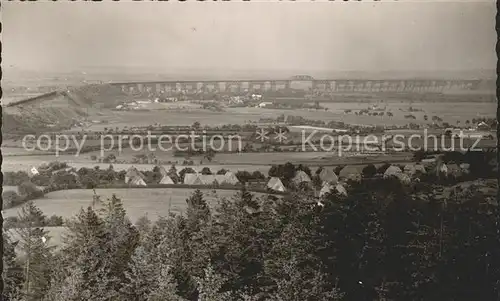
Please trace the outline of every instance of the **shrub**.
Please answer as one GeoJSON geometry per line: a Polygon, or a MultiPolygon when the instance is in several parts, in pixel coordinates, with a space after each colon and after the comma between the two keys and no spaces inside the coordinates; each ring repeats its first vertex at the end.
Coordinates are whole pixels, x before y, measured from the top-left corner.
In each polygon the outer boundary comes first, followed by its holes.
{"type": "Polygon", "coordinates": [[[15,191],[6,191],[2,193],[3,204],[3,208],[6,209],[17,206],[18,205],[22,203],[23,199],[22,197],[18,195],[15,191]]]}
{"type": "Polygon", "coordinates": [[[43,196],[43,192],[39,189],[36,186],[36,185],[31,182],[27,181],[25,181],[18,186],[18,190],[19,194],[31,199],[38,197],[43,196]]]}
{"type": "Polygon", "coordinates": [[[46,226],[55,227],[62,226],[64,222],[62,217],[61,216],[53,215],[52,216],[48,218],[46,222],[46,226]]]}

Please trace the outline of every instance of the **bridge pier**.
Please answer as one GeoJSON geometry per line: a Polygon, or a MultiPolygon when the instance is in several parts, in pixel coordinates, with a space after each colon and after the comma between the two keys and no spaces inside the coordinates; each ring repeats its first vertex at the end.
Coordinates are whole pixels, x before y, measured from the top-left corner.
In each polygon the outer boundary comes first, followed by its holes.
{"type": "Polygon", "coordinates": [[[259,93],[265,92],[265,82],[259,82],[251,81],[253,82],[249,82],[249,91],[252,92],[261,92],[259,93]]]}
{"type": "Polygon", "coordinates": [[[226,82],[226,91],[233,93],[236,92],[236,93],[240,93],[241,91],[241,82],[236,82],[237,81],[233,82],[226,82]]]}

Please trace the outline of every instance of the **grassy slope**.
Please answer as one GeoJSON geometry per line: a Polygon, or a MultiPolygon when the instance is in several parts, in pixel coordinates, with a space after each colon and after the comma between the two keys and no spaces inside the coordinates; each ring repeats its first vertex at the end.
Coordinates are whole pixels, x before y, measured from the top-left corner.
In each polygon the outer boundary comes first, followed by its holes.
{"type": "MultiPolygon", "coordinates": [[[[159,217],[168,215],[169,210],[175,213],[183,213],[187,209],[186,200],[192,193],[194,189],[180,188],[132,188],[128,189],[96,189],[97,194],[104,200],[111,197],[114,194],[121,199],[130,219],[134,222],[139,218],[144,215],[153,220],[159,217]]],[[[73,189],[53,192],[46,194],[45,197],[33,202],[38,207],[48,216],[55,214],[66,218],[70,218],[76,214],[81,208],[85,208],[92,205],[93,190],[81,189],[73,189]]],[[[202,190],[209,204],[213,206],[216,202],[216,197],[209,188],[202,190]]],[[[220,197],[231,197],[238,191],[230,190],[218,190],[216,194],[220,197]]],[[[21,207],[4,210],[4,218],[17,215],[21,207]]],[[[256,195],[262,195],[264,194],[253,193],[256,195]]]]}

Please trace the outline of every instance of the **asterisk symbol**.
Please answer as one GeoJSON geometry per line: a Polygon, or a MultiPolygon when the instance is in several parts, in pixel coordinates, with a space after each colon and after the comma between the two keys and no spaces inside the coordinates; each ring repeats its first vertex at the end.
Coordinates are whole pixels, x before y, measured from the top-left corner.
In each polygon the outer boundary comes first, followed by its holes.
{"type": "Polygon", "coordinates": [[[257,134],[257,140],[258,138],[261,142],[265,142],[264,141],[269,139],[269,137],[267,137],[268,132],[263,129],[259,129],[256,134],[257,134]]]}
{"type": "Polygon", "coordinates": [[[280,128],[275,138],[277,140],[281,143],[283,143],[284,140],[287,140],[287,137],[285,136],[285,132],[283,132],[280,128]]]}

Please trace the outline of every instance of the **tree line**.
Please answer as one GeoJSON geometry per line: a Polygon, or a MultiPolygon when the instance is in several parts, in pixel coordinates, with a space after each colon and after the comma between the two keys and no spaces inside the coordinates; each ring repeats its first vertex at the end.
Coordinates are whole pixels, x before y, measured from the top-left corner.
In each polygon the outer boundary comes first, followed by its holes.
{"type": "Polygon", "coordinates": [[[434,196],[426,183],[404,186],[395,179],[365,179],[359,182],[351,182],[348,197],[329,193],[319,206],[316,198],[299,193],[279,198],[270,196],[258,198],[243,189],[231,198],[220,198],[216,204],[209,203],[198,189],[186,201],[186,215],[171,215],[151,221],[144,217],[133,223],[128,219],[121,201],[114,196],[108,200],[82,210],[74,217],[66,222],[67,232],[60,247],[56,250],[44,241],[49,235],[39,222],[43,214],[31,206],[23,210],[15,238],[5,233],[4,262],[5,296],[10,300],[65,300],[159,300],[298,300],[500,300],[500,244],[498,207],[485,202],[482,193],[473,186],[443,200],[434,196]]]}

